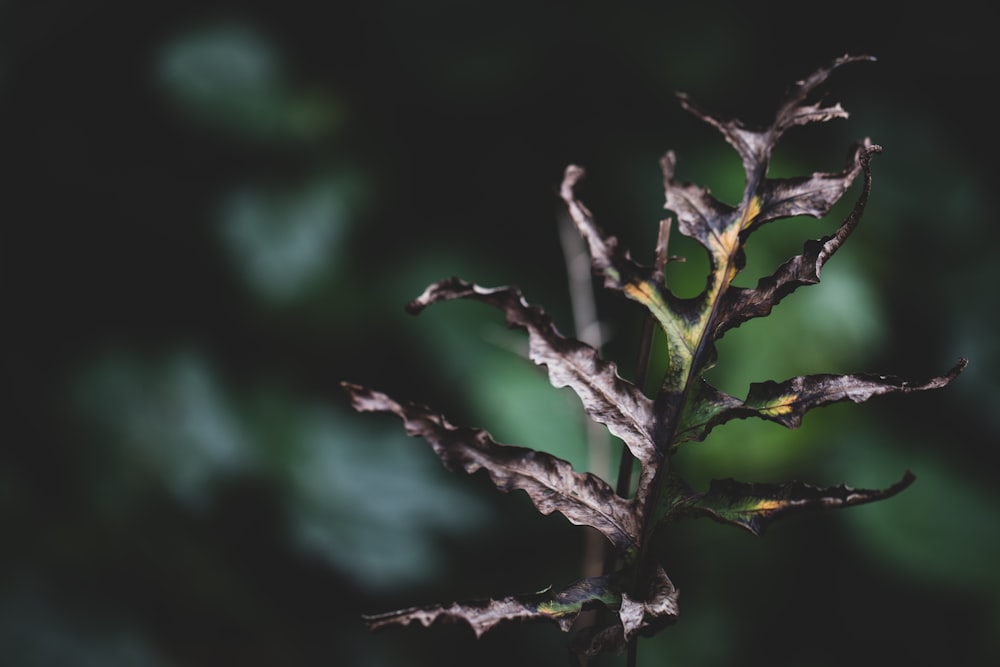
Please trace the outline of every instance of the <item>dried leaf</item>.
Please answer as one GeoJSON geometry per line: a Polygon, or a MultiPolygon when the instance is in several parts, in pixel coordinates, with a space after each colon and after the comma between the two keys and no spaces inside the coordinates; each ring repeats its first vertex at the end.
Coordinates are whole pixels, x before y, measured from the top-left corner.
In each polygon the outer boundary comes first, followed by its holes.
{"type": "Polygon", "coordinates": [[[632,503],[616,495],[608,484],[590,473],[576,473],[568,462],[545,453],[526,448],[498,444],[484,430],[455,427],[425,406],[398,403],[383,393],[345,382],[343,386],[352,397],[353,407],[359,411],[392,413],[401,418],[409,435],[422,437],[429,442],[447,468],[452,471],[463,470],[470,474],[482,469],[486,470],[495,486],[502,491],[522,490],[526,492],[538,510],[546,516],[557,510],[574,524],[592,526],[605,535],[618,551],[623,553],[635,547],[637,531],[632,503]]]}
{"type": "Polygon", "coordinates": [[[796,82],[779,109],[772,125],[762,131],[747,130],[739,120],[724,121],[697,110],[684,94],[680,95],[682,105],[702,119],[717,127],[742,158],[748,184],[753,184],[764,178],[773,148],[786,130],[792,127],[839,118],[846,118],[849,114],[838,104],[826,107],[816,104],[804,104],[805,100],[812,91],[826,80],[835,69],[845,64],[861,61],[875,61],[873,57],[865,55],[857,56],[846,55],[834,60],[829,67],[819,69],[803,80],[796,82]]]}
{"type": "MultiPolygon", "coordinates": [[[[652,402],[635,385],[619,376],[616,365],[601,359],[594,348],[578,340],[564,337],[557,331],[550,317],[538,308],[528,305],[519,291],[511,287],[485,288],[454,278],[430,285],[422,295],[406,306],[410,313],[417,314],[429,305],[437,302],[463,298],[478,300],[498,308],[505,313],[507,326],[524,328],[529,334],[529,357],[537,364],[547,366],[551,384],[556,388],[569,387],[579,396],[586,412],[594,421],[605,425],[611,434],[622,440],[647,473],[652,471],[662,457],[654,445],[652,433],[655,422],[652,402]]],[[[640,490],[649,484],[648,474],[640,477],[640,490]]]]}
{"type": "Polygon", "coordinates": [[[584,580],[560,591],[409,609],[367,617],[370,627],[451,620],[468,623],[478,636],[505,620],[552,620],[566,631],[587,606],[602,605],[615,613],[612,621],[582,629],[572,646],[581,657],[622,650],[638,636],[652,635],[676,620],[678,593],[660,565],[658,530],[683,517],[708,517],[761,535],[771,522],[795,512],[847,507],[889,498],[913,483],[911,472],[887,489],[818,488],[798,481],[780,484],[739,482],[731,479],[712,481],[707,492],[697,493],[670,468],[670,457],[681,442],[704,439],[715,426],[737,418],[756,417],[796,428],[808,410],[841,401],[863,402],[875,396],[935,389],[948,385],[966,366],[964,358],[946,374],[916,383],[891,376],[818,374],[750,385],[745,401],[719,391],[702,376],[717,361],[716,340],[749,319],[768,315],[783,298],[800,286],[819,283],[821,269],[858,225],[872,191],[870,157],[882,149],[866,138],[854,144],[842,171],[781,179],[766,178],[773,149],[787,128],[847,117],[840,104],[807,103],[806,99],[838,66],[872,58],[846,55],[795,84],[770,125],[762,130],[747,129],[737,120],[724,120],[701,111],[681,94],[683,107],[718,129],[740,155],[747,180],[742,199],[735,207],[718,200],[705,188],[675,180],[676,156],[669,151],[661,161],[666,208],[676,214],[679,232],[699,242],[707,250],[710,269],[703,292],[692,298],[679,298],[666,286],[662,269],[639,265],[613,236],[605,235],[575,191],[584,171],[573,164],[566,169],[559,193],[588,248],[592,266],[604,285],[643,305],[665,333],[668,366],[656,397],[649,399],[587,344],[561,335],[544,311],[528,304],[514,287],[485,288],[453,277],[432,285],[407,307],[414,314],[441,300],[474,299],[502,310],[508,326],[527,330],[531,360],[546,367],[553,387],[569,387],[578,395],[588,416],[621,439],[643,468],[635,496],[626,500],[594,474],[575,472],[567,462],[547,454],[496,442],[483,430],[456,427],[425,406],[399,403],[379,392],[344,382],[357,410],[397,414],[409,434],[425,438],[449,470],[486,471],[500,491],[523,490],[543,515],[558,511],[575,524],[593,526],[608,538],[620,556],[613,573],[584,580]],[[831,235],[804,243],[802,253],[788,260],[750,290],[731,284],[743,267],[748,236],[770,221],[797,216],[825,217],[861,173],[864,185],[851,211],[831,235]]]}
{"type": "MultiPolygon", "coordinates": [[[[719,521],[741,527],[756,535],[761,535],[769,524],[779,518],[804,510],[843,508],[889,498],[906,488],[916,479],[908,470],[901,480],[888,488],[879,490],[854,489],[844,485],[826,488],[818,488],[798,481],[782,484],[744,483],[729,479],[712,481],[708,490],[705,494],[691,498],[682,506],[675,509],[676,514],[690,514],[696,516],[708,516],[719,521]]],[[[665,519],[676,519],[676,515],[665,519]]]]}
{"type": "Polygon", "coordinates": [[[780,423],[790,428],[798,427],[805,412],[812,408],[849,400],[859,404],[873,397],[893,393],[909,393],[940,388],[946,386],[966,368],[967,360],[961,359],[948,373],[919,383],[903,380],[893,376],[861,374],[843,375],[823,374],[799,377],[780,383],[770,381],[752,384],[746,403],[759,417],[780,423]]]}
{"type": "MultiPolygon", "coordinates": [[[[662,161],[667,208],[677,215],[679,232],[700,242],[709,253],[711,270],[704,293],[693,299],[677,299],[656,277],[651,269],[637,265],[612,237],[604,237],[586,206],[575,197],[574,188],[583,175],[583,169],[571,165],[565,172],[561,193],[575,223],[590,246],[595,271],[605,276],[605,285],[617,289],[646,306],[660,324],[666,336],[670,366],[662,390],[680,395],[714,356],[713,342],[727,329],[763,312],[742,307],[742,301],[725,297],[733,280],[745,264],[743,248],[749,235],[767,221],[804,214],[819,217],[829,212],[867,162],[867,156],[879,149],[866,140],[854,152],[854,158],[840,175],[816,174],[804,179],[765,179],[773,146],[788,127],[847,116],[838,104],[829,108],[802,104],[803,99],[838,66],[868,57],[844,57],[798,84],[778,113],[773,124],[763,131],[748,131],[737,121],[723,121],[698,110],[682,95],[682,104],[705,121],[717,127],[742,156],[747,179],[743,201],[735,208],[718,200],[705,188],[675,181],[676,156],[669,151],[662,161]]],[[[836,235],[836,243],[823,244],[822,260],[813,263],[820,266],[855,227],[868,195],[866,190],[855,210],[836,235]]],[[[775,289],[754,294],[759,305],[771,305],[794,288],[789,279],[775,289]]]]}
{"type": "Polygon", "coordinates": [[[578,656],[594,657],[603,652],[622,653],[630,641],[639,636],[651,636],[676,621],[679,615],[679,608],[678,604],[679,592],[670,581],[662,567],[658,567],[649,584],[649,589],[644,596],[634,599],[626,593],[621,595],[616,622],[603,625],[597,625],[581,629],[573,640],[572,649],[578,656]]]}
{"type": "MultiPolygon", "coordinates": [[[[853,161],[863,169],[865,176],[863,189],[852,210],[834,233],[820,239],[807,241],[804,245],[803,252],[787,261],[774,273],[759,280],[756,289],[732,287],[721,297],[719,318],[713,335],[718,338],[727,330],[738,326],[749,319],[768,315],[776,304],[799,287],[819,283],[822,267],[839,248],[858,225],[870,195],[871,187],[870,159],[872,155],[882,151],[881,147],[872,145],[866,140],[855,149],[853,161]]],[[[841,186],[846,187],[854,177],[856,170],[844,171],[841,186]]]]}
{"type": "Polygon", "coordinates": [[[679,614],[678,598],[679,593],[665,573],[662,567],[658,566],[641,597],[634,598],[623,592],[619,614],[623,629],[623,639],[626,643],[639,634],[651,635],[675,621],[679,614]]]}
{"type": "Polygon", "coordinates": [[[569,630],[581,611],[599,603],[618,608],[622,596],[610,586],[611,578],[607,576],[582,579],[556,594],[548,590],[531,594],[505,597],[497,600],[487,599],[411,608],[384,613],[363,616],[370,630],[392,625],[408,625],[416,621],[426,627],[437,621],[467,623],[479,637],[502,621],[536,622],[541,621],[557,623],[564,632],[569,630]]]}
{"type": "Polygon", "coordinates": [[[849,400],[859,404],[873,397],[893,393],[910,393],[944,387],[957,377],[967,365],[967,360],[961,359],[946,374],[921,382],[908,381],[892,376],[865,374],[838,375],[822,374],[798,377],[782,382],[769,381],[751,384],[747,399],[743,401],[718,391],[702,379],[695,385],[682,417],[674,447],[687,440],[703,440],[713,428],[733,419],[756,417],[779,423],[789,428],[798,428],[805,413],[811,409],[849,400]]]}

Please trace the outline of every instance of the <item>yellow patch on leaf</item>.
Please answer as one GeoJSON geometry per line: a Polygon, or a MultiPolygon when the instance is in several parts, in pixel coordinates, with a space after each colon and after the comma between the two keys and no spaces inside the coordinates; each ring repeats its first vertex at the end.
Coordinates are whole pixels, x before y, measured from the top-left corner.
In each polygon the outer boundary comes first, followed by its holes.
{"type": "Polygon", "coordinates": [[[754,196],[744,210],[740,222],[739,228],[744,229],[750,225],[759,214],[761,210],[761,201],[758,196],[754,196]]]}
{"type": "Polygon", "coordinates": [[[756,512],[763,512],[774,511],[782,508],[783,504],[782,501],[776,500],[760,500],[752,509],[756,512]]]}
{"type": "Polygon", "coordinates": [[[790,413],[793,409],[792,404],[800,398],[795,394],[787,394],[777,398],[773,403],[766,407],[760,408],[759,413],[763,416],[778,416],[790,413]]]}
{"type": "Polygon", "coordinates": [[[660,301],[659,296],[653,292],[648,283],[643,282],[641,283],[629,283],[624,286],[624,291],[627,296],[645,305],[651,305],[660,301]]]}
{"type": "Polygon", "coordinates": [[[562,604],[555,602],[542,602],[537,607],[537,612],[550,616],[556,617],[568,614],[569,613],[578,611],[578,606],[562,604]]]}

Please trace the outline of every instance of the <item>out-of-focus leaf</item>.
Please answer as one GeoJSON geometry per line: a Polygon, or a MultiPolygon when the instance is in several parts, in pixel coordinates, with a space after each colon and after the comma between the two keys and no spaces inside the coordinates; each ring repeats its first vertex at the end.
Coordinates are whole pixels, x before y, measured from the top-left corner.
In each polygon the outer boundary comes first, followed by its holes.
{"type": "Polygon", "coordinates": [[[125,355],[109,356],[98,361],[80,375],[78,382],[79,409],[82,417],[100,432],[102,442],[109,443],[116,454],[111,460],[121,457],[131,474],[102,480],[100,495],[120,485],[134,484],[144,474],[161,482],[180,502],[195,507],[202,505],[210,497],[212,485],[220,478],[251,469],[256,461],[247,430],[234,413],[232,397],[225,391],[214,371],[200,355],[186,351],[165,360],[147,363],[125,355]]]}
{"type": "Polygon", "coordinates": [[[297,547],[326,561],[330,566],[368,591],[389,591],[426,582],[447,574],[451,565],[440,536],[457,536],[476,532],[490,523],[491,514],[485,502],[459,488],[433,460],[419,455],[406,435],[392,428],[361,429],[342,418],[341,414],[321,407],[296,405],[287,400],[270,400],[267,405],[255,400],[252,408],[259,427],[271,431],[283,446],[269,456],[286,459],[264,468],[259,474],[280,475],[290,525],[297,547]]]}
{"type": "Polygon", "coordinates": [[[871,446],[888,436],[882,433],[857,433],[856,451],[832,461],[835,471],[860,466],[862,478],[872,479],[881,471],[904,463],[911,466],[919,476],[919,483],[891,503],[878,503],[863,512],[852,513],[843,521],[851,541],[889,572],[907,574],[933,590],[943,587],[962,592],[982,601],[996,613],[1000,613],[1000,572],[995,565],[1000,559],[1000,532],[991,529],[1000,513],[1000,495],[988,475],[977,480],[957,467],[949,449],[940,449],[924,434],[911,434],[904,449],[891,449],[871,446]]]}
{"type": "Polygon", "coordinates": [[[340,244],[350,225],[359,186],[349,178],[326,176],[298,188],[286,191],[270,191],[264,188],[244,187],[229,195],[222,208],[220,234],[236,271],[254,293],[269,301],[278,303],[294,299],[338,265],[340,244]]]}
{"type": "Polygon", "coordinates": [[[468,533],[489,521],[488,505],[457,488],[434,461],[417,455],[404,433],[361,427],[327,406],[310,405],[283,394],[238,391],[222,382],[215,368],[205,356],[187,350],[163,359],[143,359],[123,354],[98,359],[77,378],[77,414],[90,431],[103,465],[88,492],[105,511],[125,515],[143,508],[145,495],[156,489],[167,489],[187,510],[209,510],[221,485],[248,476],[283,490],[281,497],[296,547],[324,560],[341,575],[367,590],[395,589],[428,581],[448,567],[440,536],[468,533]]]}
{"type": "Polygon", "coordinates": [[[243,24],[233,22],[214,25],[182,35],[166,46],[160,56],[159,73],[164,88],[184,111],[242,138],[313,140],[321,137],[342,120],[343,110],[330,97],[311,91],[295,91],[290,84],[277,48],[265,35],[243,24]]]}
{"type": "Polygon", "coordinates": [[[39,581],[36,572],[15,572],[5,584],[4,594],[0,599],[0,642],[7,662],[23,666],[70,665],[81,667],[131,667],[137,665],[152,667],[168,667],[174,663],[127,618],[110,623],[95,612],[104,600],[88,597],[66,600],[48,591],[49,581],[39,581]],[[84,620],[79,618],[76,609],[87,608],[91,615],[84,620]]]}

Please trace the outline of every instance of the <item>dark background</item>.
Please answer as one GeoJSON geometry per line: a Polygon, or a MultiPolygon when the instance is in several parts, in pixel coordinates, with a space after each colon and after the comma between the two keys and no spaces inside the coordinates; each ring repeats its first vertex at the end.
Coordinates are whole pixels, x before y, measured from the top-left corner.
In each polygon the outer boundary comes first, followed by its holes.
{"type": "MultiPolygon", "coordinates": [[[[703,108],[766,124],[788,85],[845,52],[878,57],[837,70],[822,92],[852,113],[849,119],[789,131],[774,160],[778,175],[839,170],[850,143],[867,135],[886,149],[874,162],[874,194],[861,228],[824,270],[822,285],[798,291],[769,316],[726,335],[713,381],[739,395],[749,382],[813,372],[880,372],[924,379],[970,357],[968,371],[946,390],[819,409],[795,432],[770,424],[735,422],[681,451],[677,463],[698,486],[715,477],[880,487],[913,470],[915,486],[885,503],[780,522],[762,540],[703,520],[677,526],[665,567],[681,592],[682,620],[639,648],[640,665],[988,665],[1000,662],[1000,540],[994,459],[1000,439],[997,330],[994,90],[998,72],[989,20],[953,2],[926,12],[853,4],[514,2],[157,2],[0,2],[0,270],[4,433],[0,446],[0,660],[9,665],[498,665],[563,663],[568,639],[553,626],[502,626],[478,641],[462,625],[366,632],[359,614],[436,601],[524,592],[567,583],[579,574],[585,533],[557,516],[540,517],[522,495],[502,496],[482,478],[446,474],[426,444],[406,438],[394,419],[351,413],[338,382],[350,380],[433,405],[459,423],[483,426],[499,440],[544,449],[592,470],[607,464],[587,455],[578,404],[517,355],[525,341],[479,304],[447,303],[412,319],[402,308],[430,282],[455,274],[484,285],[517,284],[569,334],[573,327],[558,227],[557,187],[568,162],[588,168],[582,194],[603,227],[649,263],[663,205],[658,157],[675,149],[680,178],[704,184],[730,202],[742,189],[740,162],[718,133],[680,109],[673,94],[684,90],[703,108]]],[[[838,219],[774,222],[751,243],[746,285],[837,224],[838,219]]],[[[599,291],[598,316],[608,326],[605,352],[632,378],[641,312],[599,291]]],[[[704,256],[680,238],[671,250],[691,256],[670,279],[681,290],[703,286],[704,256]]]]}

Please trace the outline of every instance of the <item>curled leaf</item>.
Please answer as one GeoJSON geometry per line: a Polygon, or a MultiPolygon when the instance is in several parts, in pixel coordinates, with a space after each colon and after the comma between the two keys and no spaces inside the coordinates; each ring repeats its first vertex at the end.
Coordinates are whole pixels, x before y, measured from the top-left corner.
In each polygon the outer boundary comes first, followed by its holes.
{"type": "Polygon", "coordinates": [[[796,82],[779,108],[771,126],[761,131],[746,129],[740,120],[721,120],[696,108],[684,94],[679,95],[682,106],[720,130],[727,141],[739,154],[742,159],[748,182],[753,184],[764,177],[774,147],[787,129],[815,122],[823,122],[837,118],[846,118],[849,114],[838,104],[825,107],[820,104],[806,104],[805,100],[810,93],[825,81],[835,69],[849,63],[863,61],[875,61],[873,57],[865,55],[854,56],[846,55],[834,60],[828,67],[820,68],[804,79],[796,82]]]}
{"type": "Polygon", "coordinates": [[[407,625],[416,622],[426,627],[439,620],[446,622],[463,622],[470,626],[478,638],[501,622],[510,621],[533,622],[542,621],[556,623],[564,632],[569,630],[581,611],[599,603],[612,607],[619,606],[621,596],[611,586],[611,578],[606,576],[581,579],[558,593],[548,589],[537,593],[511,596],[498,599],[483,599],[420,607],[415,607],[379,614],[367,615],[363,617],[370,630],[393,625],[407,625]]]}
{"type": "Polygon", "coordinates": [[[909,486],[916,478],[908,470],[899,482],[885,489],[876,490],[856,489],[843,485],[825,488],[819,488],[798,481],[782,484],[744,483],[729,479],[712,481],[709,490],[702,495],[689,498],[684,507],[678,507],[677,511],[697,516],[707,516],[716,520],[741,527],[756,535],[761,535],[769,524],[777,519],[804,510],[843,508],[889,498],[909,486]]]}
{"type": "Polygon", "coordinates": [[[662,567],[658,566],[646,587],[645,595],[634,598],[627,593],[623,594],[619,614],[623,629],[623,638],[626,643],[638,634],[650,635],[654,634],[665,626],[675,621],[679,614],[679,592],[667,576],[662,567]]]}
{"type": "Polygon", "coordinates": [[[766,179],[772,150],[788,127],[847,117],[840,105],[805,104],[804,99],[840,65],[870,58],[845,56],[796,84],[769,127],[759,131],[747,129],[738,121],[725,121],[699,110],[683,94],[679,96],[684,107],[719,129],[742,158],[747,180],[742,202],[735,207],[719,201],[705,188],[675,180],[676,156],[669,151],[660,163],[664,174],[665,208],[676,213],[679,232],[700,242],[707,249],[712,269],[704,293],[693,299],[678,299],[650,268],[637,264],[619,247],[616,238],[603,235],[586,206],[575,197],[575,187],[584,174],[580,167],[570,166],[566,170],[560,192],[578,228],[590,247],[594,269],[604,277],[606,286],[624,291],[626,296],[644,305],[661,325],[667,342],[669,366],[662,389],[677,394],[680,402],[686,387],[714,356],[714,342],[721,334],[751,317],[767,314],[776,302],[799,285],[818,281],[818,270],[855,227],[867,200],[867,188],[852,214],[834,236],[820,244],[814,253],[810,245],[801,259],[786,266],[768,283],[764,283],[755,291],[734,289],[733,296],[729,295],[732,281],[745,265],[744,246],[749,234],[768,221],[802,215],[821,217],[833,207],[878,148],[866,139],[856,147],[846,168],[840,174],[819,174],[794,179],[766,179]],[[811,258],[812,275],[804,268],[811,258]]]}
{"type": "Polygon", "coordinates": [[[620,602],[617,606],[617,617],[613,622],[581,629],[573,641],[573,652],[580,656],[594,657],[603,652],[611,652],[622,653],[629,642],[638,636],[652,636],[665,627],[675,622],[679,615],[679,593],[661,567],[657,567],[653,576],[650,580],[645,595],[634,598],[627,593],[622,594],[620,602]]]}
{"type": "Polygon", "coordinates": [[[798,377],[781,383],[770,381],[752,384],[746,403],[756,415],[792,428],[798,427],[805,412],[813,408],[849,400],[859,404],[875,396],[893,393],[910,393],[941,388],[947,385],[967,367],[967,359],[960,359],[956,365],[945,374],[922,382],[911,382],[892,376],[862,374],[844,375],[823,374],[798,377]]]}
{"type": "Polygon", "coordinates": [[[576,198],[575,188],[584,175],[584,169],[575,165],[566,167],[560,193],[577,228],[588,243],[595,272],[604,276],[605,287],[622,291],[625,295],[646,307],[665,332],[670,364],[667,386],[678,388],[682,387],[698,345],[696,326],[699,308],[695,302],[680,300],[666,289],[658,272],[651,268],[642,266],[632,260],[628,253],[620,250],[616,238],[605,235],[596,224],[588,208],[576,198]]]}
{"type": "Polygon", "coordinates": [[[962,358],[945,374],[919,382],[904,380],[895,376],[864,374],[837,375],[833,374],[820,374],[796,377],[782,382],[769,381],[751,384],[747,399],[743,401],[719,391],[701,379],[693,389],[674,442],[674,448],[686,440],[703,440],[714,427],[734,419],[757,417],[778,423],[790,428],[798,428],[806,412],[812,409],[843,401],[864,402],[874,397],[894,393],[908,393],[938,389],[948,385],[966,368],[967,360],[962,358]]]}
{"type": "MultiPolygon", "coordinates": [[[[551,318],[538,308],[527,304],[519,290],[509,287],[485,288],[454,277],[431,285],[415,300],[408,305],[408,310],[415,315],[432,303],[456,299],[474,299],[491,305],[505,312],[507,326],[524,328],[529,334],[529,357],[537,364],[546,366],[551,384],[556,388],[569,387],[579,396],[586,412],[594,421],[605,425],[611,434],[622,440],[646,471],[651,471],[662,456],[655,446],[652,433],[655,421],[652,402],[633,384],[619,376],[616,364],[602,360],[594,348],[578,340],[564,337],[556,329],[551,318]]],[[[647,478],[640,478],[640,489],[648,483],[647,478]]]]}
{"type": "MultiPolygon", "coordinates": [[[[720,303],[720,313],[713,335],[718,338],[727,330],[738,326],[749,319],[768,315],[776,304],[799,287],[819,283],[822,267],[841,246],[858,225],[870,195],[872,182],[870,168],[871,155],[882,151],[880,146],[872,145],[867,140],[856,148],[853,160],[865,173],[864,186],[852,210],[834,233],[817,240],[810,240],[805,243],[802,253],[788,260],[771,275],[760,279],[755,289],[732,287],[722,296],[720,303]]],[[[856,174],[857,169],[847,169],[839,179],[839,184],[833,191],[839,197],[856,174]]]]}
{"type": "Polygon", "coordinates": [[[616,549],[623,553],[635,547],[637,531],[632,503],[616,495],[611,487],[601,479],[589,473],[576,473],[568,462],[543,452],[497,443],[483,430],[457,427],[426,407],[415,404],[400,404],[385,394],[357,385],[344,382],[343,386],[351,396],[354,408],[359,411],[392,413],[402,419],[407,433],[427,440],[447,468],[452,471],[463,470],[470,474],[482,469],[486,470],[492,482],[500,491],[524,490],[539,512],[546,515],[558,511],[574,524],[592,526],[605,535],[616,549]]]}

